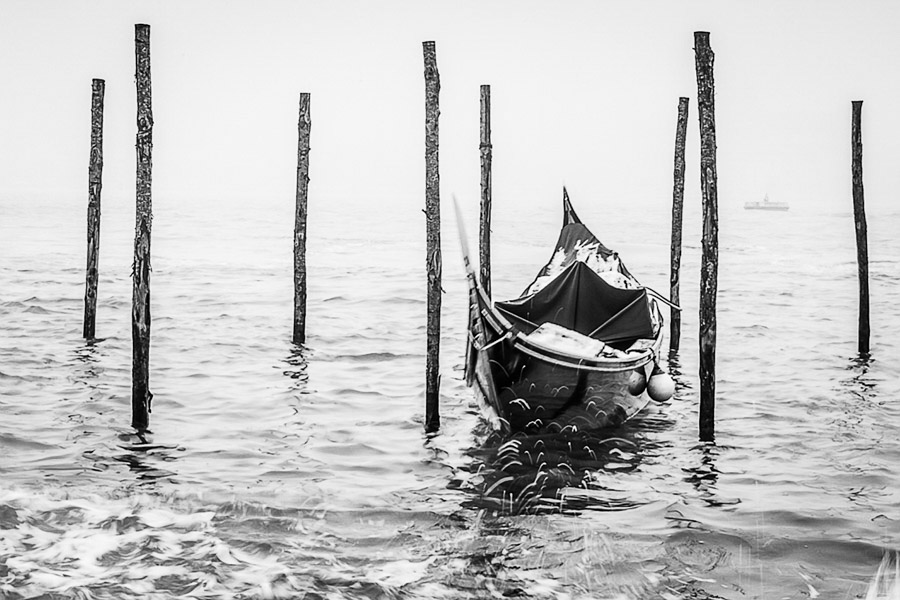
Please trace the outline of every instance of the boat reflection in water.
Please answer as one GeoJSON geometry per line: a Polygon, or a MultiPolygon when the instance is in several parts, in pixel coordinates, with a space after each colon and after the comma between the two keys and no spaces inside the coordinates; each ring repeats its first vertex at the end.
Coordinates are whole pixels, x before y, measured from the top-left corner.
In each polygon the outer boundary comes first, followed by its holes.
{"type": "Polygon", "coordinates": [[[505,435],[495,431],[483,431],[483,442],[468,452],[473,459],[468,477],[457,481],[458,486],[472,494],[468,507],[492,510],[499,514],[536,514],[552,512],[579,512],[585,510],[615,511],[638,507],[654,500],[656,496],[648,491],[645,473],[631,478],[627,475],[638,470],[645,458],[656,456],[666,444],[651,438],[654,433],[670,427],[672,423],[661,413],[648,411],[622,425],[598,430],[505,435]]]}

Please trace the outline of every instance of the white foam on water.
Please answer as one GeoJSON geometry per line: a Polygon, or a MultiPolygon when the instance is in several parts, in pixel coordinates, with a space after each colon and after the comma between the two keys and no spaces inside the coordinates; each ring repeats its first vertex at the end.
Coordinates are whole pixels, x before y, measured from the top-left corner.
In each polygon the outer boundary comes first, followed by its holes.
{"type": "Polygon", "coordinates": [[[900,552],[893,551],[885,552],[884,556],[871,581],[870,582],[866,593],[865,600],[900,600],[900,552]]]}
{"type": "Polygon", "coordinates": [[[176,593],[200,598],[230,596],[237,592],[259,597],[273,597],[279,581],[294,590],[300,585],[288,566],[281,563],[276,556],[247,552],[222,538],[213,521],[216,513],[208,510],[197,510],[148,495],[119,499],[92,497],[73,498],[62,496],[58,498],[14,490],[0,491],[0,503],[15,510],[18,525],[4,530],[0,540],[0,558],[4,560],[8,572],[0,580],[0,593],[28,597],[51,593],[95,598],[98,590],[110,590],[111,596],[168,597],[176,593]]]}

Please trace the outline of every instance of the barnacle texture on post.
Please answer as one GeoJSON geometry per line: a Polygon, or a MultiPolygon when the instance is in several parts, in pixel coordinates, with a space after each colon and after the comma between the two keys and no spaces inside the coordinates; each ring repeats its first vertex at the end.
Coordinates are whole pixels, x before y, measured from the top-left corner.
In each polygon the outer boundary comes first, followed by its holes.
{"type": "MultiPolygon", "coordinates": [[[[682,96],[679,100],[675,144],[673,197],[671,239],[670,299],[675,305],[680,305],[680,273],[682,250],[683,206],[684,192],[685,162],[685,150],[688,116],[689,98],[682,96]]],[[[681,315],[679,310],[672,308],[670,312],[670,351],[677,351],[680,345],[681,315]]]]}
{"type": "Polygon", "coordinates": [[[481,190],[480,231],[479,249],[480,281],[483,288],[489,297],[491,296],[491,236],[492,176],[491,114],[490,85],[482,85],[480,89],[480,128],[481,190]]]}
{"type": "Polygon", "coordinates": [[[301,93],[299,105],[298,136],[298,155],[296,187],[296,203],[294,237],[294,294],[293,343],[298,344],[305,343],[306,337],[307,270],[306,265],[306,246],[310,140],[311,122],[309,93],[301,93]]]}
{"type": "Polygon", "coordinates": [[[150,252],[152,217],[151,192],[152,150],[152,138],[153,120],[151,106],[150,49],[150,25],[138,24],[135,29],[136,84],[137,96],[136,173],[136,219],[133,270],[132,334],[133,344],[132,385],[132,426],[139,431],[148,429],[150,407],[152,396],[149,390],[149,359],[151,319],[150,312],[150,252]]]}
{"type": "Polygon", "coordinates": [[[439,134],[439,100],[440,82],[436,59],[435,42],[427,41],[423,45],[426,105],[425,140],[426,186],[426,255],[427,289],[426,400],[425,428],[427,432],[437,431],[440,427],[439,404],[439,369],[441,286],[442,273],[440,231],[439,156],[438,150],[439,134]]]}
{"type": "Polygon", "coordinates": [[[698,108],[700,128],[700,180],[701,186],[703,223],[700,292],[699,328],[700,366],[700,439],[711,442],[714,435],[716,324],[716,310],[718,255],[717,189],[714,84],[713,72],[714,54],[710,46],[708,32],[695,32],[695,59],[698,90],[698,108]]]}
{"type": "Polygon", "coordinates": [[[105,81],[101,79],[93,79],[92,83],[90,151],[88,177],[87,245],[86,278],[84,305],[83,337],[88,340],[94,339],[96,330],[96,315],[98,288],[98,271],[100,232],[101,198],[103,159],[103,117],[105,81]]]}
{"type": "Polygon", "coordinates": [[[863,183],[861,119],[862,101],[852,101],[852,129],[851,133],[852,153],[852,190],[857,249],[859,286],[858,350],[859,354],[868,354],[870,349],[869,293],[868,274],[867,227],[864,204],[864,190],[863,183]]]}

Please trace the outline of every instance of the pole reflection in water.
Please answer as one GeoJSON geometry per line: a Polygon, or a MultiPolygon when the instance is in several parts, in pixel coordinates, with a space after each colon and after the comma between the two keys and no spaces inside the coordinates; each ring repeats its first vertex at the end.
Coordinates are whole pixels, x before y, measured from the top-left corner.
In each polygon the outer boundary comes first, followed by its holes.
{"type": "Polygon", "coordinates": [[[683,469],[686,474],[684,480],[692,485],[698,493],[698,497],[708,505],[713,507],[734,505],[740,503],[740,499],[734,498],[724,498],[718,495],[717,486],[721,471],[717,468],[716,461],[723,452],[727,452],[729,448],[718,446],[713,442],[701,442],[690,450],[698,458],[696,466],[683,469]]]}
{"type": "Polygon", "coordinates": [[[309,377],[307,372],[308,366],[308,358],[311,353],[309,349],[301,345],[292,345],[289,354],[282,362],[288,366],[282,370],[283,375],[296,381],[295,388],[299,388],[304,387],[307,382],[309,377]]]}
{"type": "Polygon", "coordinates": [[[682,367],[679,352],[675,350],[670,350],[668,356],[668,370],[669,374],[674,380],[676,384],[676,390],[673,399],[682,398],[686,391],[691,389],[690,380],[683,375],[682,367]]]}
{"type": "Polygon", "coordinates": [[[74,349],[73,353],[76,361],[73,365],[73,369],[72,380],[90,387],[92,391],[96,390],[97,383],[96,379],[102,373],[102,369],[99,365],[98,348],[97,343],[102,340],[88,340],[82,345],[74,349]]]}
{"type": "Polygon", "coordinates": [[[845,447],[849,444],[854,444],[859,452],[868,451],[882,442],[882,436],[875,437],[874,432],[878,429],[874,427],[878,412],[879,392],[876,380],[869,374],[875,360],[866,352],[851,358],[846,368],[850,375],[839,382],[839,410],[834,413],[831,423],[834,427],[833,440],[845,447]]]}
{"type": "Polygon", "coordinates": [[[875,360],[869,353],[862,353],[850,359],[847,370],[854,373],[851,377],[843,382],[844,387],[848,389],[851,394],[860,400],[874,400],[877,396],[877,387],[876,382],[869,374],[871,368],[875,360]]]}
{"type": "Polygon", "coordinates": [[[143,448],[136,445],[126,446],[121,446],[127,452],[111,457],[116,461],[125,464],[140,482],[154,482],[161,479],[166,479],[174,482],[177,476],[175,472],[161,467],[159,462],[170,464],[178,459],[171,451],[181,451],[185,449],[174,446],[155,445],[148,443],[143,448]]]}
{"type": "Polygon", "coordinates": [[[73,376],[80,381],[84,379],[87,384],[86,380],[95,378],[98,374],[97,369],[97,364],[99,361],[97,357],[97,342],[101,340],[87,340],[82,347],[81,345],[74,350],[75,357],[78,362],[78,366],[83,367],[83,371],[79,369],[73,376]]]}

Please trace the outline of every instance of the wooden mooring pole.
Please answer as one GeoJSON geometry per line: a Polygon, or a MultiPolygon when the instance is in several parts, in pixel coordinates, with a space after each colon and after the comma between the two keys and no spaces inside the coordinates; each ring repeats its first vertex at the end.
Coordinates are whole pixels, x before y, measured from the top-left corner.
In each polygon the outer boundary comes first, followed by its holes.
{"type": "Polygon", "coordinates": [[[98,269],[100,234],[101,196],[103,160],[103,118],[105,83],[104,79],[92,79],[91,119],[91,133],[88,178],[87,243],[86,279],[84,305],[83,337],[88,340],[94,340],[96,329],[96,315],[98,291],[98,269]]]}
{"type": "Polygon", "coordinates": [[[294,288],[293,343],[298,345],[306,342],[306,312],[307,290],[306,250],[307,214],[309,174],[310,133],[311,129],[310,104],[310,93],[301,93],[299,103],[298,140],[298,151],[294,240],[294,288]]]}
{"type": "MultiPolygon", "coordinates": [[[[682,251],[683,204],[684,194],[685,160],[685,150],[688,116],[689,98],[682,96],[679,100],[675,144],[673,200],[672,211],[671,242],[670,295],[670,299],[675,305],[680,305],[680,271],[682,251]]],[[[679,310],[670,308],[670,352],[677,352],[680,344],[681,324],[681,315],[679,310]]]]}
{"type": "Polygon", "coordinates": [[[426,106],[425,138],[426,188],[425,198],[426,228],[427,313],[426,375],[425,410],[425,429],[427,433],[434,433],[440,428],[439,397],[440,378],[439,368],[441,290],[442,266],[440,232],[439,123],[439,98],[440,84],[434,41],[425,41],[423,45],[426,106]]]}
{"type": "Polygon", "coordinates": [[[852,192],[856,235],[859,287],[858,351],[860,355],[867,355],[870,350],[869,294],[868,273],[867,226],[865,213],[862,159],[862,147],[861,114],[863,101],[852,101],[852,130],[851,134],[852,156],[852,192]]]}
{"type": "Polygon", "coordinates": [[[479,253],[480,282],[487,295],[491,297],[491,241],[492,179],[491,110],[490,85],[480,85],[480,146],[481,168],[481,189],[479,253]]]}
{"type": "Polygon", "coordinates": [[[700,291],[699,329],[700,361],[700,399],[699,432],[701,441],[713,441],[715,426],[715,386],[716,312],[718,252],[717,177],[716,167],[715,96],[713,70],[714,54],[710,46],[708,32],[695,32],[695,59],[698,90],[698,107],[700,130],[700,175],[703,221],[700,291]]]}
{"type": "Polygon", "coordinates": [[[152,395],[149,389],[149,359],[151,319],[150,314],[150,252],[152,213],[151,192],[152,152],[152,135],[153,121],[151,104],[150,49],[150,26],[145,24],[136,24],[135,29],[136,85],[137,95],[136,174],[136,221],[133,268],[132,334],[133,344],[132,389],[132,426],[139,431],[145,431],[149,425],[149,415],[152,395]]]}

